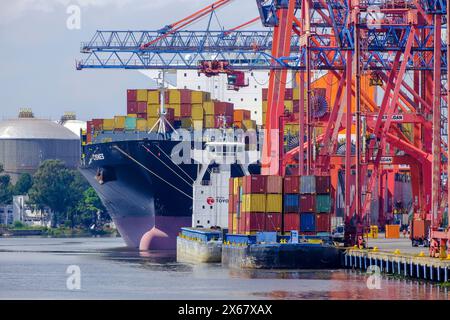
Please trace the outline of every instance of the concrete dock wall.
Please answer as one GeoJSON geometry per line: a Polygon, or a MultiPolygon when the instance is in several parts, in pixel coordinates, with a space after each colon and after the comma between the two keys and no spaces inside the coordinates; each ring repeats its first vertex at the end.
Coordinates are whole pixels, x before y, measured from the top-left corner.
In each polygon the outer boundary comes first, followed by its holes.
{"type": "Polygon", "coordinates": [[[377,266],[382,273],[397,275],[405,277],[426,280],[436,282],[448,282],[450,275],[450,259],[441,259],[397,253],[378,252],[371,250],[348,249],[345,253],[343,259],[343,264],[345,268],[354,269],[366,270],[371,266],[377,266]]]}
{"type": "Polygon", "coordinates": [[[212,241],[206,242],[189,240],[181,237],[177,237],[177,262],[202,263],[221,263],[222,245],[221,241],[212,241]]]}

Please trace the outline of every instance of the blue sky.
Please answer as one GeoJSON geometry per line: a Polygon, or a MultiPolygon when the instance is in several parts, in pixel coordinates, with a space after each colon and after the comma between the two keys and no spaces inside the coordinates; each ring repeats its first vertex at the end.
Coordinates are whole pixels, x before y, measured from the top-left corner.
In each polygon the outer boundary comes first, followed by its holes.
{"type": "MultiPolygon", "coordinates": [[[[37,117],[57,119],[66,111],[75,111],[79,119],[104,118],[126,113],[126,100],[125,93],[127,88],[143,88],[153,86],[151,80],[137,71],[121,70],[91,70],[75,71],[75,60],[81,57],[79,50],[81,42],[90,40],[96,30],[154,30],[176,21],[213,2],[212,0],[0,0],[0,41],[2,50],[0,50],[0,119],[15,118],[20,107],[31,107],[37,117]],[[69,16],[66,12],[68,5],[78,5],[81,9],[81,30],[69,30],[65,24],[69,16]]],[[[258,13],[255,0],[235,0],[230,5],[218,12],[221,23],[226,27],[233,27],[256,17],[258,13]]],[[[261,29],[260,24],[255,24],[252,29],[261,29]]],[[[203,23],[199,23],[196,28],[202,27],[203,23]]]]}

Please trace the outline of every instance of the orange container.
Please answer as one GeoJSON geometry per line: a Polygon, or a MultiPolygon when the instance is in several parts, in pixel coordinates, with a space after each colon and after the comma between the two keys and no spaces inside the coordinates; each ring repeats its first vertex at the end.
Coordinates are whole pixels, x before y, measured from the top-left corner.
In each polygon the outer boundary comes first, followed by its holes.
{"type": "Polygon", "coordinates": [[[385,228],[385,238],[394,239],[400,238],[400,225],[386,225],[385,228]]]}
{"type": "Polygon", "coordinates": [[[239,109],[235,109],[233,115],[235,123],[236,122],[241,122],[244,120],[250,120],[250,111],[248,110],[239,109]]]}

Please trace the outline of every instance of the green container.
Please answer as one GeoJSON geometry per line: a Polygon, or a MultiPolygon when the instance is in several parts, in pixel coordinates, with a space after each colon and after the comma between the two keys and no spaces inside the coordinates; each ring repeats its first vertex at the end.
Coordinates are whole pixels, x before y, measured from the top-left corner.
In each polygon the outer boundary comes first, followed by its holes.
{"type": "Polygon", "coordinates": [[[136,130],[136,128],[137,118],[133,117],[126,117],[125,122],[125,129],[128,130],[136,130]]]}
{"type": "Polygon", "coordinates": [[[331,196],[329,195],[325,195],[321,194],[316,196],[316,212],[319,213],[327,213],[331,212],[331,196]]]}

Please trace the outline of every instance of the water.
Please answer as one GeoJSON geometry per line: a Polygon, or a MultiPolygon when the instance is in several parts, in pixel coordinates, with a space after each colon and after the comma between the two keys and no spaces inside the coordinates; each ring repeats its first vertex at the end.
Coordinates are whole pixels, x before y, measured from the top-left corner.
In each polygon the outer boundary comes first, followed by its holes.
{"type": "Polygon", "coordinates": [[[386,277],[381,278],[381,289],[368,289],[366,284],[367,276],[361,273],[342,270],[315,271],[311,270],[292,270],[284,271],[262,270],[241,271],[222,268],[220,264],[196,265],[176,263],[175,252],[140,253],[126,249],[120,238],[87,238],[59,239],[32,237],[28,238],[0,238],[0,299],[410,299],[448,299],[447,289],[429,283],[406,280],[397,280],[386,277]],[[67,277],[66,270],[69,265],[78,265],[81,271],[81,290],[68,290],[66,284],[67,277]]]}

